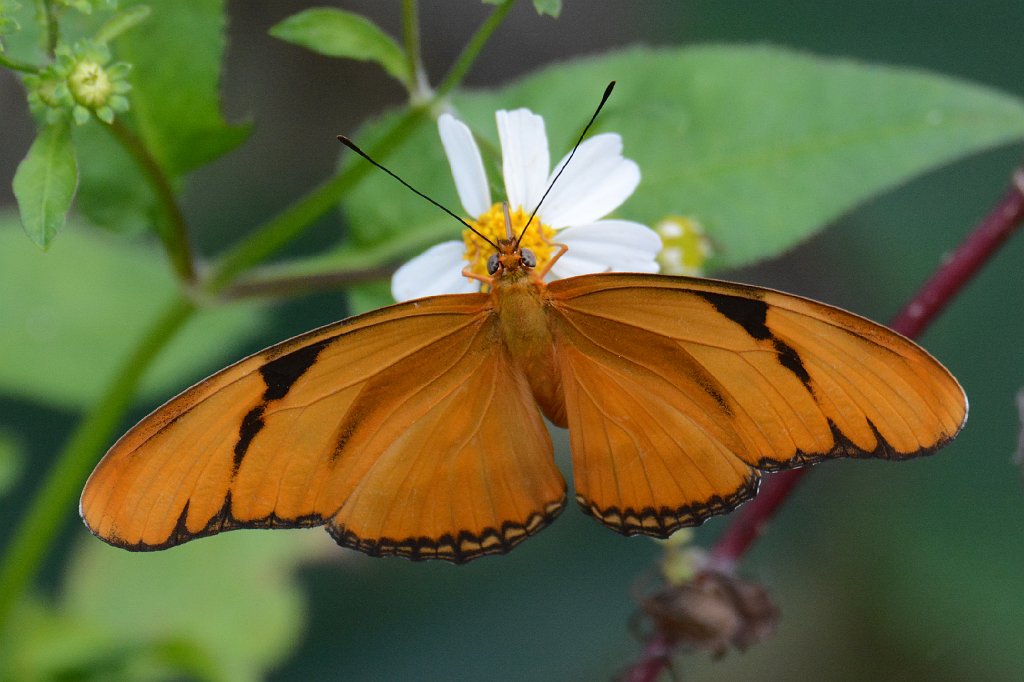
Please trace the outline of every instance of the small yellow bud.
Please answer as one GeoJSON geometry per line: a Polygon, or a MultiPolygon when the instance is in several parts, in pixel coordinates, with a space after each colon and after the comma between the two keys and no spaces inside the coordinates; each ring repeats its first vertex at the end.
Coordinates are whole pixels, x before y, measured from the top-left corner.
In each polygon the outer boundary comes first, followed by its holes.
{"type": "Polygon", "coordinates": [[[699,222],[693,218],[680,216],[665,216],[654,228],[662,239],[663,248],[657,257],[663,274],[698,276],[703,275],[703,266],[712,253],[711,243],[705,235],[703,228],[699,222]]]}
{"type": "Polygon", "coordinates": [[[97,62],[89,60],[84,60],[77,63],[68,78],[69,88],[76,101],[89,108],[95,109],[106,104],[114,90],[113,84],[105,69],[97,62]]]}

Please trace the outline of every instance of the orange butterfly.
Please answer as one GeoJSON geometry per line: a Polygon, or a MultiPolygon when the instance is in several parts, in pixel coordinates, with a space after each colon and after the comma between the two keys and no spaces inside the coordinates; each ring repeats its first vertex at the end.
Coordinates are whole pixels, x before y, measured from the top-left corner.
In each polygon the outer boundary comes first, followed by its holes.
{"type": "Polygon", "coordinates": [[[324,526],[339,544],[373,554],[461,562],[506,551],[551,522],[566,503],[566,485],[553,460],[552,444],[541,415],[570,432],[576,499],[584,511],[619,533],[662,536],[732,509],[756,493],[760,472],[801,466],[832,457],[907,458],[929,453],[953,439],[967,418],[967,399],[954,377],[922,348],[885,327],[825,304],[758,287],[697,278],[621,273],[586,275],[545,283],[544,276],[565,249],[564,245],[542,269],[509,228],[488,264],[489,276],[466,274],[487,284],[489,292],[443,295],[408,301],[320,328],[257,353],[209,377],[162,406],[120,438],[95,469],[81,497],[81,514],[91,532],[111,544],[131,550],[156,550],[232,529],[324,526]]]}

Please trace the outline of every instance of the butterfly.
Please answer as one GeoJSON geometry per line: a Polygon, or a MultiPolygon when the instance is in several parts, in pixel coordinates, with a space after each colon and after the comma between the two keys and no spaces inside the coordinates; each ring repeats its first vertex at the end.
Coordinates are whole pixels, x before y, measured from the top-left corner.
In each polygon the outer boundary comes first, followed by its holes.
{"type": "Polygon", "coordinates": [[[546,283],[545,276],[566,246],[541,268],[510,228],[487,262],[487,276],[465,273],[486,285],[480,292],[434,296],[400,303],[316,329],[245,358],[191,387],[147,416],[113,445],[94,470],[81,496],[80,513],[91,532],[112,545],[131,550],[159,550],[231,529],[323,526],[340,545],[371,554],[461,562],[509,550],[550,523],[566,505],[567,485],[556,465],[545,419],[569,430],[576,501],[585,512],[620,534],[662,537],[732,509],[755,495],[761,472],[798,467],[837,457],[909,458],[933,452],[956,436],[967,418],[967,399],[954,377],[922,348],[893,331],[839,308],[769,289],[702,278],[628,273],[589,274],[546,283]]]}
{"type": "Polygon", "coordinates": [[[500,242],[488,293],[442,295],[398,304],[317,329],[254,354],[190,388],[152,413],[119,440],[96,467],[83,492],[80,511],[91,532],[114,545],[134,550],[161,549],[234,528],[286,528],[324,525],[339,544],[371,554],[463,561],[508,550],[552,521],[565,505],[566,491],[541,414],[570,432],[576,499],[585,512],[619,533],[662,536],[732,509],[755,494],[760,472],[801,466],[832,457],[907,458],[930,453],[954,437],[966,419],[967,401],[955,378],[923,349],[891,330],[838,308],[769,289],[699,278],[620,273],[585,275],[547,283],[530,266],[531,256],[511,240],[500,242]]]}

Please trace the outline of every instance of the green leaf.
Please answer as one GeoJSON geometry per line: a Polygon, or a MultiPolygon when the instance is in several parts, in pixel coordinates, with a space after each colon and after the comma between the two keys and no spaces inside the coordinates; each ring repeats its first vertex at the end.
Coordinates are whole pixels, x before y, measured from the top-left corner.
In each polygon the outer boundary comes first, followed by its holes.
{"type": "MultiPolygon", "coordinates": [[[[537,14],[542,16],[546,14],[556,18],[560,15],[562,4],[562,0],[533,0],[534,7],[537,14]]],[[[506,0],[483,0],[483,4],[498,5],[505,4],[506,0]]]]}
{"type": "MultiPolygon", "coordinates": [[[[117,58],[132,63],[129,113],[118,116],[145,145],[177,189],[184,174],[228,152],[245,139],[250,126],[228,126],[219,112],[220,61],[225,47],[222,3],[218,0],[186,0],[182,2],[143,5],[132,2],[110,23],[100,25],[98,16],[89,30],[101,33],[126,28],[124,24],[147,19],[120,34],[113,44],[117,58]]],[[[108,131],[96,126],[81,126],[73,132],[81,161],[81,181],[77,207],[97,225],[120,232],[152,231],[159,212],[155,195],[136,162],[108,131]]]]}
{"type": "MultiPolygon", "coordinates": [[[[154,156],[173,178],[215,159],[234,148],[248,136],[249,126],[228,126],[220,112],[219,84],[222,58],[225,48],[226,23],[223,0],[177,0],[148,4],[153,14],[149,19],[120,35],[113,43],[117,58],[134,65],[130,76],[131,124],[154,156]]],[[[122,3],[125,12],[137,11],[138,0],[122,3]]]]}
{"type": "Polygon", "coordinates": [[[74,548],[58,602],[51,606],[28,598],[20,606],[10,654],[0,656],[0,676],[4,679],[158,680],[181,679],[224,681],[265,679],[270,669],[282,663],[298,642],[304,622],[305,600],[295,577],[295,567],[324,552],[337,550],[321,531],[301,531],[286,533],[232,533],[157,553],[129,553],[88,537],[74,548]]]}
{"type": "Polygon", "coordinates": [[[72,144],[69,125],[64,119],[43,128],[36,137],[25,158],[18,166],[13,182],[14,193],[17,199],[22,225],[32,241],[44,250],[48,248],[56,235],[63,227],[74,196],[78,180],[78,172],[75,150],[72,144]]]}
{"type": "Polygon", "coordinates": [[[28,63],[41,63],[48,57],[44,53],[40,39],[41,29],[37,5],[33,3],[20,1],[16,4],[7,3],[3,14],[11,23],[7,24],[8,33],[3,35],[4,49],[4,55],[28,63]]]}
{"type": "Polygon", "coordinates": [[[546,14],[556,18],[560,16],[562,5],[562,0],[532,0],[537,13],[542,16],[546,14]]]}
{"type": "Polygon", "coordinates": [[[360,15],[339,9],[322,7],[304,10],[285,19],[270,29],[270,35],[285,41],[302,46],[325,56],[347,58],[378,63],[392,76],[404,84],[410,82],[409,63],[399,45],[370,20],[360,15]]]}
{"type": "MultiPolygon", "coordinates": [[[[8,292],[0,298],[0,353],[6,360],[0,364],[0,391],[71,409],[81,409],[97,399],[124,358],[178,288],[167,267],[163,253],[156,248],[142,247],[80,226],[64,235],[47,254],[40,253],[18,234],[11,217],[0,215],[0,291],[8,292]]],[[[141,389],[147,400],[164,399],[239,354],[241,345],[261,329],[268,319],[264,306],[247,304],[206,310],[197,316],[169,346],[145,378],[141,389]]]]}
{"type": "Polygon", "coordinates": [[[137,5],[116,13],[103,24],[94,37],[95,41],[101,43],[108,42],[141,23],[150,17],[152,11],[148,5],[137,5]]]}
{"type": "Polygon", "coordinates": [[[304,598],[291,572],[299,563],[327,550],[337,551],[320,530],[281,533],[231,533],[157,553],[129,553],[90,539],[80,548],[69,567],[63,607],[69,614],[100,625],[119,642],[142,642],[171,635],[199,646],[218,666],[223,680],[261,680],[272,665],[280,663],[298,642],[304,618],[304,598]]]}
{"type": "Polygon", "coordinates": [[[350,288],[348,292],[348,301],[351,314],[361,314],[394,303],[394,299],[391,294],[390,282],[374,282],[357,285],[350,288]]]}
{"type": "Polygon", "coordinates": [[[114,138],[108,131],[97,125],[77,126],[73,133],[75,144],[82,160],[80,166],[81,180],[76,207],[96,225],[122,233],[140,233],[152,229],[158,213],[156,195],[140,170],[137,163],[114,138]]]}
{"type": "MultiPolygon", "coordinates": [[[[691,215],[703,224],[716,250],[707,268],[736,267],[778,254],[820,230],[851,208],[924,172],[976,152],[1024,138],[1024,102],[986,87],[921,71],[816,57],[771,47],[708,47],[656,49],[638,48],[549,68],[497,90],[461,93],[453,98],[454,109],[488,147],[498,148],[494,110],[527,106],[545,117],[553,161],[568,151],[611,77],[619,82],[594,131],[621,133],[626,156],[639,162],[643,178],[637,192],[615,214],[651,225],[666,215],[691,215]]],[[[452,221],[440,231],[438,212],[382,174],[361,183],[344,207],[354,243],[366,247],[395,237],[458,238],[460,227],[452,221]]],[[[452,208],[460,208],[436,131],[429,125],[411,137],[384,161],[414,185],[452,208]]],[[[361,130],[356,140],[367,148],[389,123],[388,117],[361,130]]]]}
{"type": "Polygon", "coordinates": [[[152,680],[185,679],[210,681],[225,679],[200,644],[172,635],[148,637],[118,638],[101,623],[70,615],[61,608],[53,608],[32,595],[22,600],[14,620],[19,625],[7,633],[6,648],[0,655],[0,680],[152,680]]]}

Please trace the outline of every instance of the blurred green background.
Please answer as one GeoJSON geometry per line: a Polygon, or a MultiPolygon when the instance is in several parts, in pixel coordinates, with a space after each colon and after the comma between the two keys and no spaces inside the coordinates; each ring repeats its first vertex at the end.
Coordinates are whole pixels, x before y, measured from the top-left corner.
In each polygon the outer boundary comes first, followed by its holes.
{"type": "MultiPolygon", "coordinates": [[[[930,330],[921,342],[957,375],[971,399],[971,417],[964,434],[934,457],[899,465],[882,462],[835,462],[816,468],[745,561],[743,572],[766,584],[784,613],[777,637],[744,653],[713,662],[704,654],[680,658],[675,667],[682,679],[1019,680],[1024,669],[1024,487],[1010,460],[1019,426],[1014,396],[1024,382],[1024,239],[1015,238],[930,330]]],[[[622,539],[571,508],[549,529],[507,555],[460,567],[375,559],[337,549],[322,531],[293,531],[296,540],[247,534],[316,557],[303,563],[287,594],[260,591],[288,569],[284,563],[238,581],[251,588],[251,600],[278,599],[277,612],[302,623],[296,642],[283,630],[273,646],[251,654],[276,662],[267,679],[607,680],[640,652],[628,623],[637,606],[629,596],[637,578],[653,569],[658,545],[643,538],[622,539]]],[[[473,68],[467,86],[493,86],[535,70],[538,66],[636,43],[677,46],[705,42],[769,43],[830,55],[925,68],[1024,96],[1024,4],[1018,0],[981,0],[970,4],[943,0],[768,3],[730,0],[613,2],[566,0],[560,20],[537,16],[527,2],[519,4],[473,68]]],[[[189,177],[185,206],[199,251],[212,255],[334,170],[337,133],[352,133],[368,117],[402,100],[399,87],[382,78],[374,66],[323,58],[266,36],[268,27],[312,3],[229,2],[230,42],[223,91],[229,120],[252,120],[255,134],[241,149],[189,177]]],[[[715,274],[815,297],[885,321],[1002,193],[1021,147],[1001,148],[927,175],[852,212],[786,256],[749,270],[715,274]]],[[[218,592],[200,589],[204,575],[241,575],[263,556],[250,557],[233,533],[160,555],[125,555],[89,537],[72,508],[58,550],[49,558],[39,591],[71,614],[98,614],[89,597],[105,587],[153,598],[146,581],[175,560],[195,571],[194,599],[160,598],[151,618],[170,622],[197,619],[221,627],[225,640],[275,641],[275,625],[248,619],[251,635],[218,618],[218,592]],[[200,546],[221,543],[218,555],[196,554],[200,546]]],[[[0,432],[25,455],[17,488],[0,502],[0,546],[73,426],[78,412],[11,395],[0,395],[0,432]]],[[[179,389],[240,355],[346,314],[345,297],[325,293],[272,307],[259,331],[233,347],[208,349],[179,389]]],[[[423,36],[428,70],[437,79],[489,10],[476,2],[447,0],[422,3],[423,36]]],[[[11,74],[0,71],[0,205],[11,207],[10,180],[33,131],[23,98],[11,74]]],[[[373,18],[398,34],[397,3],[366,0],[336,4],[373,18]]],[[[310,253],[331,241],[344,226],[337,216],[324,220],[291,253],[310,253]]],[[[729,518],[712,520],[698,531],[698,542],[709,546],[729,518]]],[[[158,400],[138,404],[131,418],[141,418],[158,400]]],[[[563,438],[559,464],[568,464],[563,438]]]]}

